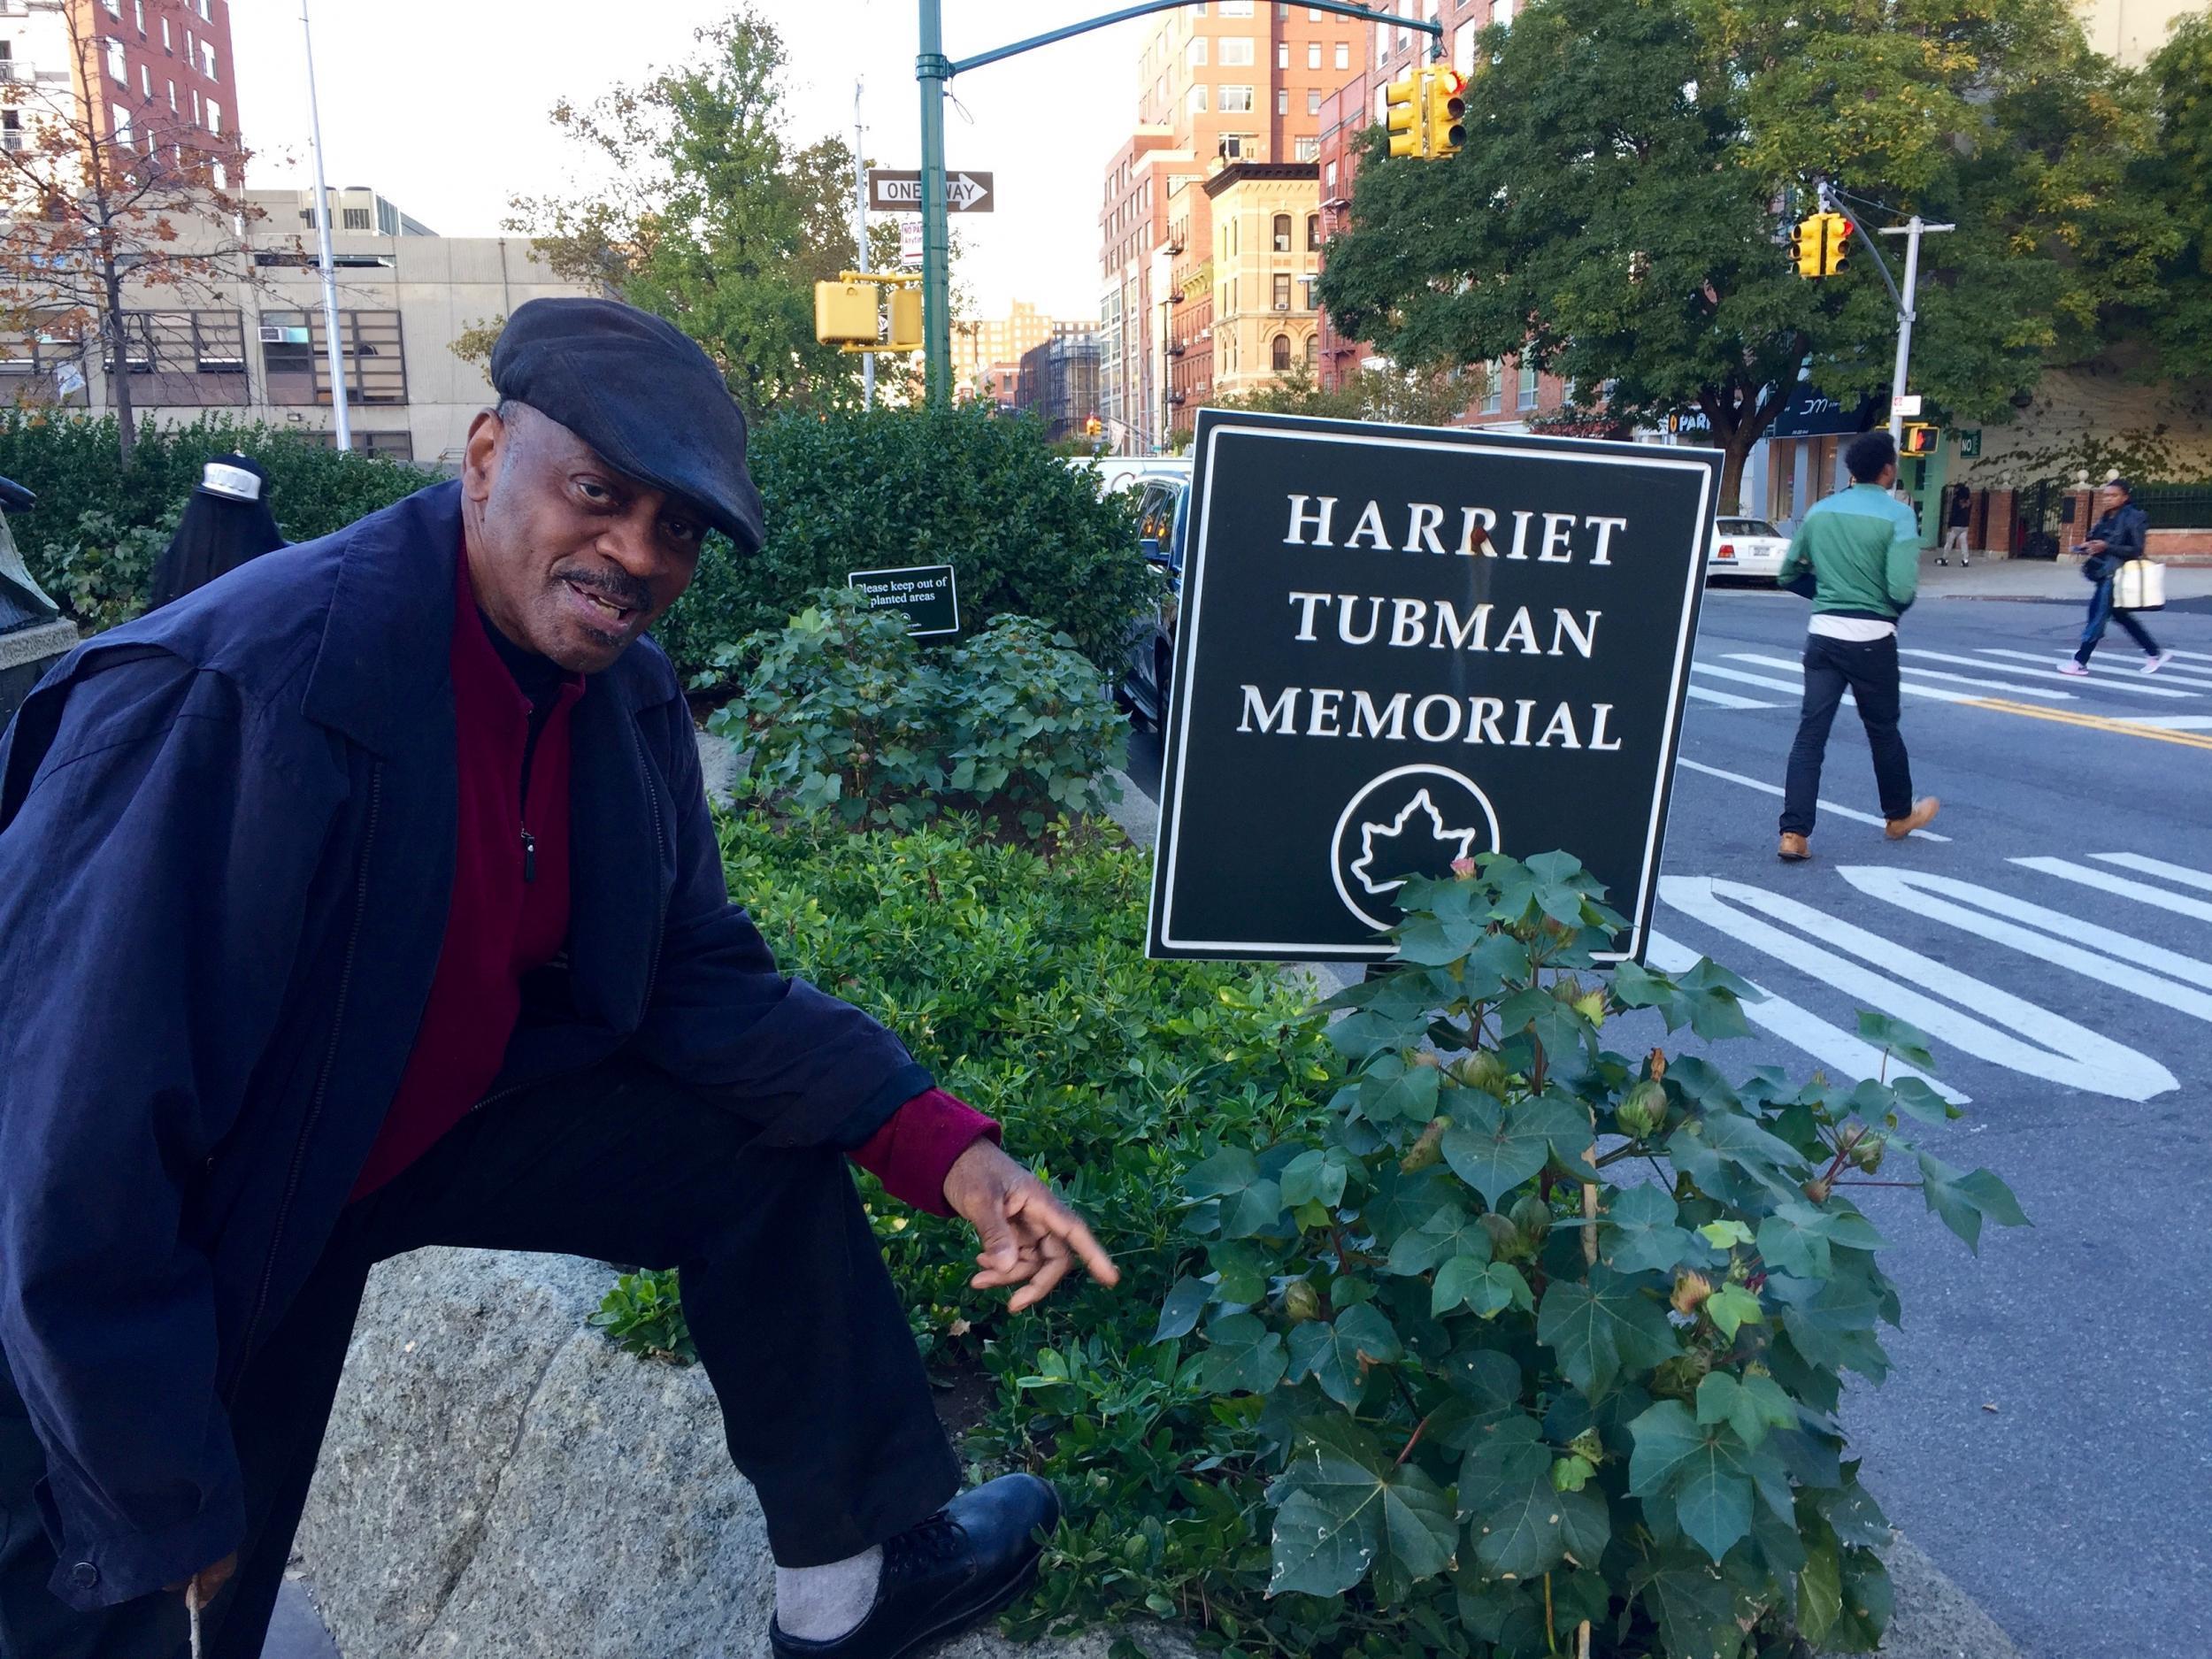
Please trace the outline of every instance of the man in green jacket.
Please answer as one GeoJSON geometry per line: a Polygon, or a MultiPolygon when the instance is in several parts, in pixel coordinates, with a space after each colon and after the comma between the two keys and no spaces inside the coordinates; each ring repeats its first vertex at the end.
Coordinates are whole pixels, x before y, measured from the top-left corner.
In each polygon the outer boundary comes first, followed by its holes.
{"type": "Polygon", "coordinates": [[[1896,623],[1916,593],[1920,529],[1911,509],[1889,493],[1897,472],[1894,442],[1885,431],[1855,439],[1845,457],[1854,484],[1811,506],[1799,526],[1778,579],[1786,588],[1809,572],[1816,586],[1803,658],[1804,690],[1800,727],[1789,758],[1778,856],[1788,862],[1808,859],[1826,742],[1844,691],[1852,692],[1868,736],[1887,836],[1900,840],[1933,819],[1940,803],[1933,797],[1913,800],[1909,757],[1899,730],[1901,698],[1896,623]]]}

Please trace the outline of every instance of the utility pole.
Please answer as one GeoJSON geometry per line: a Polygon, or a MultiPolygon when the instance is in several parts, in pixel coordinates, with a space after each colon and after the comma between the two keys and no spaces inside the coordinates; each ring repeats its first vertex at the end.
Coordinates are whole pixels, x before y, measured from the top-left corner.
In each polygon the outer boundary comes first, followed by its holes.
{"type": "Polygon", "coordinates": [[[1882,228],[1882,235],[1902,235],[1908,238],[1904,286],[1898,304],[1900,321],[1890,401],[1888,428],[1893,444],[1901,445],[1909,352],[1916,312],[1916,287],[1921,236],[1955,230],[1953,224],[1928,224],[1916,213],[1904,227],[1882,228]]]}
{"type": "Polygon", "coordinates": [[[350,432],[343,354],[341,342],[331,231],[331,201],[326,185],[313,64],[308,0],[302,0],[303,38],[305,46],[320,268],[324,296],[326,357],[330,374],[335,424],[335,447],[342,451],[350,449],[350,432]]]}
{"type": "MultiPolygon", "coordinates": [[[[855,88],[855,158],[856,167],[855,227],[856,243],[856,271],[864,275],[870,271],[869,232],[864,130],[861,112],[864,81],[856,77],[855,88]]],[[[862,380],[864,409],[872,409],[876,366],[872,352],[862,357],[862,380]]]]}

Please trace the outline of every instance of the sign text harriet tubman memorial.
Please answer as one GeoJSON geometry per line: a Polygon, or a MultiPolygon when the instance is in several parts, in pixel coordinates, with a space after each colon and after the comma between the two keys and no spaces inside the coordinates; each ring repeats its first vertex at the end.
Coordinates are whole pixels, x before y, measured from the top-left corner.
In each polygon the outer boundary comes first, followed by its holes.
{"type": "Polygon", "coordinates": [[[1713,451],[1207,411],[1198,415],[1193,500],[1152,904],[1150,953],[1157,956],[1381,958],[1404,877],[1446,874],[1454,860],[1496,849],[1524,859],[1557,848],[1582,860],[1632,925],[1619,949],[1640,956],[1645,947],[1720,464],[1713,451]]]}

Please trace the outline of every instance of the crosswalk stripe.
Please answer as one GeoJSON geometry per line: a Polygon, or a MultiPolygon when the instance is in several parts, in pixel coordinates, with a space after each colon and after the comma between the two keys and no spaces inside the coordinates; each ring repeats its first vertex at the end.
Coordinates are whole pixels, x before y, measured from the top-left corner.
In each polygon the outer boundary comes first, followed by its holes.
{"type": "Polygon", "coordinates": [[[2091,854],[2098,861],[2160,877],[2175,883],[2212,892],[2212,873],[2131,853],[2091,854]]]}
{"type": "Polygon", "coordinates": [[[2173,731],[2212,731],[2212,716],[2132,716],[2128,718],[2131,724],[2173,731]]]}
{"type": "MultiPolygon", "coordinates": [[[[2141,683],[2142,676],[2134,673],[2122,679],[2109,672],[2099,672],[2093,664],[2091,676],[2100,690],[2115,691],[2170,700],[2191,700],[2199,695],[2194,691],[2141,683]]],[[[2005,670],[2016,674],[2038,673],[2055,680],[2069,679],[2054,664],[2039,670],[2005,670]]],[[[1978,659],[1947,654],[1916,650],[1911,653],[1953,662],[1976,663],[1978,659]]],[[[2024,652],[1986,648],[1991,654],[2001,654],[2011,658],[2048,662],[2047,658],[2036,658],[2024,652]]]]}
{"type": "MultiPolygon", "coordinates": [[[[1800,1005],[1752,982],[1764,1000],[1743,1002],[1745,1018],[1848,1078],[1878,1077],[1884,1071],[1883,1052],[1800,1005]]],[[[1647,960],[1663,973],[1681,974],[1694,967],[1699,954],[1671,937],[1655,931],[1648,935],[1647,960]]],[[[1891,1060],[1887,1064],[1890,1081],[1906,1076],[1920,1078],[1941,1097],[1958,1106],[1969,1103],[1972,1097],[1936,1078],[1891,1060]]]]}
{"type": "Polygon", "coordinates": [[[2107,871],[2051,856],[2014,857],[2011,863],[2086,887],[2201,920],[2212,922],[2212,903],[2117,876],[2107,871]]]}
{"type": "Polygon", "coordinates": [[[1719,666],[1694,658],[1692,668],[1694,672],[1790,693],[1793,698],[1801,695],[1801,684],[1719,666]]]}
{"type": "MultiPolygon", "coordinates": [[[[1901,693],[1954,703],[1971,703],[1978,701],[1966,694],[1908,681],[1901,681],[1901,693]]],[[[1801,675],[1801,665],[1786,659],[1753,653],[1728,653],[1729,660],[1747,663],[1793,672],[1801,675]]]]}
{"type": "Polygon", "coordinates": [[[2170,729],[2141,721],[2045,708],[1998,699],[1965,699],[1974,706],[2121,734],[2136,736],[2200,749],[2212,749],[2212,736],[2170,729]]]}
{"type": "MultiPolygon", "coordinates": [[[[1717,778],[1740,784],[1776,797],[1783,797],[1786,792],[1782,787],[1755,778],[1709,765],[1684,757],[1678,757],[1678,764],[1717,778]]],[[[1817,800],[1817,811],[1878,826],[1886,826],[1886,820],[1880,817],[1845,807],[1825,800],[1817,800]]],[[[1910,831],[1910,836],[1947,842],[1952,838],[1923,829],[1910,831]]]]}
{"type": "Polygon", "coordinates": [[[1915,1024],[1936,1041],[2002,1067],[2089,1093],[2126,1100],[2145,1101],[2179,1087],[2172,1073],[2154,1059],[2016,996],[1807,904],[1751,886],[1714,878],[1662,877],[1660,895],[1668,905],[1863,1002],[1915,1024]],[[1749,913],[1753,910],[1789,926],[1793,933],[1749,913]],[[1851,962],[1815,939],[1861,958],[1851,962]]]}
{"type": "MultiPolygon", "coordinates": [[[[2170,664],[2160,672],[2159,683],[2177,682],[2182,686],[2212,689],[2212,669],[2200,669],[2186,665],[2177,667],[2170,664]]],[[[2123,661],[2116,662],[2101,656],[2093,658],[2089,665],[2093,680],[2125,676],[2128,680],[2140,681],[2140,667],[2123,661]]],[[[2051,661],[2050,657],[2010,648],[1976,648],[1984,655],[2024,660],[2048,666],[2051,661]]]]}
{"type": "Polygon", "coordinates": [[[1860,890],[1923,916],[2137,994],[2162,1005],[2212,1023],[2212,996],[2199,987],[2212,987],[2212,964],[1969,882],[1925,872],[1869,866],[1843,866],[1837,872],[1860,890]]]}
{"type": "Polygon", "coordinates": [[[1703,687],[1693,682],[1686,687],[1686,694],[1693,698],[1723,707],[1733,709],[1766,709],[1784,706],[1771,702],[1744,697],[1703,687]]]}
{"type": "Polygon", "coordinates": [[[1900,664],[1901,673],[2001,690],[2017,695],[2034,697],[2053,701],[2075,701],[2073,693],[2057,689],[2019,685],[2008,680],[2000,680],[1922,667],[1912,664],[1900,664]]]}
{"type": "Polygon", "coordinates": [[[2177,649],[2171,654],[2181,658],[2212,663],[2212,653],[2208,653],[2177,649]]]}

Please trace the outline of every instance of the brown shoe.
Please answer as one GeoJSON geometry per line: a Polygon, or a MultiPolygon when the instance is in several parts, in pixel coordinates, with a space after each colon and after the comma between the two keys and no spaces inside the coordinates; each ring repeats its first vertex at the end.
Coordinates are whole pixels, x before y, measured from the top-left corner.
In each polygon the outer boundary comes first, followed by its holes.
{"type": "Polygon", "coordinates": [[[1792,862],[1807,861],[1810,856],[1808,837],[1793,832],[1781,834],[1778,855],[1780,859],[1792,862]]]}
{"type": "Polygon", "coordinates": [[[1914,831],[1924,827],[1934,819],[1941,805],[1936,797],[1929,796],[1917,801],[1907,817],[1886,820],[1886,832],[1890,840],[1903,839],[1914,831]]]}

